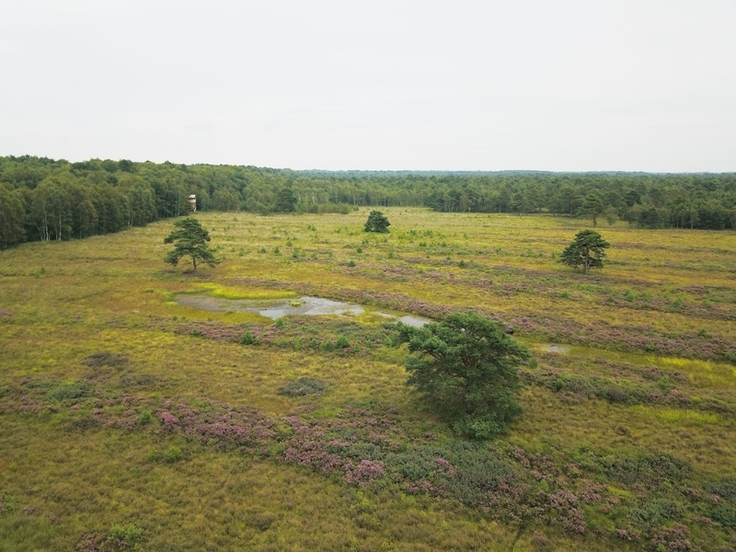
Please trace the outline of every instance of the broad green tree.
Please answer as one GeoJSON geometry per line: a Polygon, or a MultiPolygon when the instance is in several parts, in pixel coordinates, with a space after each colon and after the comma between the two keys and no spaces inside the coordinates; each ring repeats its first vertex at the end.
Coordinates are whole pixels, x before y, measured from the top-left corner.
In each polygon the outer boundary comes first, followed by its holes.
{"type": "Polygon", "coordinates": [[[291,186],[292,185],[287,185],[279,190],[276,199],[276,210],[279,212],[293,212],[297,203],[297,199],[291,186]]]}
{"type": "Polygon", "coordinates": [[[577,233],[573,241],[562,253],[560,262],[574,268],[583,266],[586,275],[590,268],[603,268],[603,257],[605,257],[605,250],[610,244],[604,240],[598,232],[586,229],[577,233]]]}
{"type": "Polygon", "coordinates": [[[25,217],[24,205],[17,193],[6,188],[0,184],[0,250],[15,245],[24,241],[25,237],[25,231],[24,227],[25,217]]]}
{"type": "Polygon", "coordinates": [[[591,192],[586,195],[583,206],[583,210],[588,216],[592,218],[593,226],[597,227],[597,219],[604,211],[604,205],[602,200],[598,194],[594,192],[591,192]]]}
{"type": "Polygon", "coordinates": [[[215,191],[212,197],[212,206],[215,211],[239,211],[241,200],[237,192],[230,188],[225,187],[215,191]]]}
{"type": "Polygon", "coordinates": [[[192,217],[185,217],[174,222],[174,230],[164,239],[164,243],[174,243],[174,249],[167,254],[163,261],[176,267],[180,259],[185,256],[189,256],[193,264],[193,272],[196,276],[198,264],[205,264],[214,267],[222,261],[216,258],[213,251],[209,247],[208,243],[211,239],[207,230],[201,226],[198,220],[192,217]]]}
{"type": "Polygon", "coordinates": [[[605,218],[610,226],[614,226],[618,218],[618,211],[615,207],[611,205],[604,210],[604,214],[605,218]]]}
{"type": "Polygon", "coordinates": [[[400,341],[408,343],[411,355],[406,362],[406,370],[410,373],[407,383],[419,391],[432,410],[448,422],[456,433],[479,439],[491,438],[508,430],[509,423],[521,414],[522,410],[515,396],[520,387],[518,367],[531,358],[528,349],[515,341],[496,323],[475,313],[452,313],[439,323],[430,323],[420,329],[399,323],[400,341]]]}

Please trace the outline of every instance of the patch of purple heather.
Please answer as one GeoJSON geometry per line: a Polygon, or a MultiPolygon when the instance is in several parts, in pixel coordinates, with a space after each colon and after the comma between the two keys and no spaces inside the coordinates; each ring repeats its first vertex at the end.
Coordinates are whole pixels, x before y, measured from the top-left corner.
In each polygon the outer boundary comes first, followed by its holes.
{"type": "Polygon", "coordinates": [[[174,429],[177,425],[179,421],[177,417],[172,414],[168,412],[162,412],[158,414],[162,424],[162,431],[170,431],[174,429]]]}
{"type": "Polygon", "coordinates": [[[346,471],[346,480],[359,485],[363,485],[380,478],[384,476],[384,470],[383,463],[379,461],[363,460],[357,465],[346,471]]]}

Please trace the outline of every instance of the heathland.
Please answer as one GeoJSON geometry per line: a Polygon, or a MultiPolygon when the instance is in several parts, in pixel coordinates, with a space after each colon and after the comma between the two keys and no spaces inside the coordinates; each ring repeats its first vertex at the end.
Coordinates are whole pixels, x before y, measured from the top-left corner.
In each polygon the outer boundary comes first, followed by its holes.
{"type": "Polygon", "coordinates": [[[597,228],[610,245],[603,269],[586,275],[558,263],[561,252],[589,222],[561,217],[444,213],[396,207],[381,209],[392,223],[388,235],[362,232],[369,208],[342,214],[199,213],[194,215],[208,230],[222,264],[192,274],[164,263],[172,220],[80,240],[25,243],[0,252],[0,550],[490,550],[734,550],[736,543],[736,241],[733,231],[635,229],[621,222],[597,228]],[[474,310],[504,324],[532,351],[533,360],[522,367],[521,416],[503,437],[487,442],[460,439],[431,414],[406,384],[406,348],[396,346],[395,329],[381,313],[409,313],[437,319],[455,310],[474,310]],[[206,311],[177,304],[177,293],[237,299],[324,297],[363,305],[365,312],[351,316],[288,316],[277,321],[239,310],[206,311]]]}

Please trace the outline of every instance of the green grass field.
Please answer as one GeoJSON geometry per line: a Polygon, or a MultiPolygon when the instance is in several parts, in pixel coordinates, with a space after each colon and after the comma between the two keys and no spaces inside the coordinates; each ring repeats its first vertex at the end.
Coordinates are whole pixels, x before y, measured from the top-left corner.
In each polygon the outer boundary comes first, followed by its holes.
{"type": "Polygon", "coordinates": [[[368,209],[344,215],[285,216],[197,213],[224,261],[216,268],[201,267],[197,277],[163,263],[171,221],[79,241],[26,244],[0,254],[0,551],[201,550],[735,550],[736,538],[736,237],[732,232],[637,230],[621,225],[596,229],[611,243],[604,270],[585,276],[558,263],[559,254],[587,221],[541,216],[439,214],[418,209],[386,208],[391,234],[364,234],[368,209]],[[434,317],[470,308],[503,322],[536,358],[522,369],[524,413],[508,435],[489,444],[456,440],[405,385],[405,349],[390,346],[392,331],[377,311],[434,317]],[[209,312],[176,304],[175,295],[184,291],[234,299],[318,296],[363,304],[367,312],[355,317],[286,317],[277,323],[250,312],[209,312]],[[300,377],[320,381],[321,393],[298,395],[300,377]],[[256,339],[243,345],[243,333],[256,339]]]}

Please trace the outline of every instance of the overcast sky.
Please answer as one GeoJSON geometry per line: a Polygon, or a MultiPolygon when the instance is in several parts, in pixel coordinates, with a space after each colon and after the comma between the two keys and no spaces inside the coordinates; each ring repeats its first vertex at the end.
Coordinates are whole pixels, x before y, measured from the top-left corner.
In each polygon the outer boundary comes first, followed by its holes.
{"type": "Polygon", "coordinates": [[[213,0],[198,2],[187,0],[0,0],[0,155],[34,155],[78,161],[95,157],[185,163],[223,163],[300,169],[535,170],[637,170],[663,172],[736,171],[736,0],[518,0],[500,1],[368,0],[213,0]]]}

